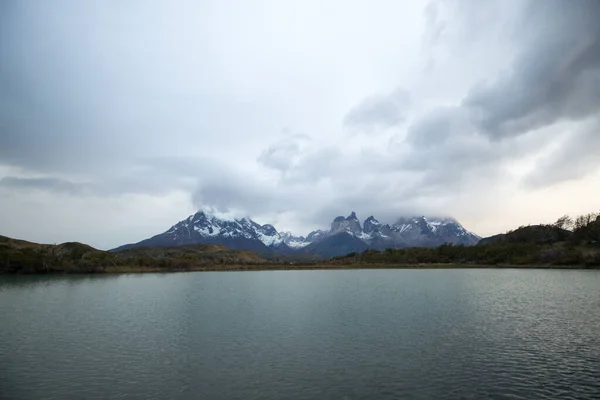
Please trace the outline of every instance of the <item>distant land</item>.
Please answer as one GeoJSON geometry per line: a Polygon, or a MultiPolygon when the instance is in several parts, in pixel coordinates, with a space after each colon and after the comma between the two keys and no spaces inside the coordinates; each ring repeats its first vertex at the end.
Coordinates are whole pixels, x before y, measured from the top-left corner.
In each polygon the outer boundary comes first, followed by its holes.
{"type": "MultiPolygon", "coordinates": [[[[376,224],[369,218],[358,231],[356,215],[352,212],[349,217],[335,218],[330,231],[319,233],[323,238],[302,246],[296,246],[296,251],[250,251],[214,243],[190,244],[186,235],[178,243],[176,233],[188,228],[196,232],[197,221],[215,221],[198,213],[185,224],[178,224],[161,236],[157,245],[129,245],[109,251],[102,251],[81,243],[71,242],[57,245],[41,244],[0,236],[0,273],[17,274],[71,273],[109,273],[236,270],[355,268],[438,268],[491,267],[552,268],[600,268],[600,214],[596,213],[581,215],[573,219],[567,216],[561,217],[553,224],[523,226],[509,232],[481,239],[476,244],[470,243],[473,236],[452,219],[435,220],[423,217],[402,221],[403,230],[396,225],[379,228],[378,234],[374,235],[376,224]],[[413,237],[426,241],[420,246],[410,246],[378,248],[377,235],[386,236],[394,231],[404,238],[407,231],[413,231],[413,237]],[[329,250],[312,253],[305,251],[324,243],[330,248],[352,250],[357,242],[367,243],[364,235],[369,235],[369,241],[377,246],[363,248],[359,251],[348,251],[344,254],[328,256],[329,250]],[[455,238],[465,237],[469,240],[436,244],[441,232],[455,238]],[[422,232],[428,229],[433,233],[428,235],[422,232]]],[[[247,220],[245,225],[266,236],[275,237],[269,229],[247,220]]],[[[282,241],[276,246],[292,249],[284,242],[303,239],[278,234],[282,241]]],[[[232,225],[204,226],[207,231],[238,226],[237,222],[227,221],[232,225]]],[[[235,246],[242,242],[231,241],[235,246]]]]}

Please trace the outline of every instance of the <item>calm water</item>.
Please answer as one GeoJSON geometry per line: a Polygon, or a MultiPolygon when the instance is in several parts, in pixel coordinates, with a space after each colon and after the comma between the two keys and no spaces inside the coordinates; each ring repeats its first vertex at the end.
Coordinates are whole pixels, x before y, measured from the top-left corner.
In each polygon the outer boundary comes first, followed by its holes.
{"type": "Polygon", "coordinates": [[[40,277],[0,277],[0,399],[375,399],[409,398],[420,399],[574,399],[600,399],[600,271],[500,270],[352,270],[344,271],[211,272],[152,275],[40,277]]]}

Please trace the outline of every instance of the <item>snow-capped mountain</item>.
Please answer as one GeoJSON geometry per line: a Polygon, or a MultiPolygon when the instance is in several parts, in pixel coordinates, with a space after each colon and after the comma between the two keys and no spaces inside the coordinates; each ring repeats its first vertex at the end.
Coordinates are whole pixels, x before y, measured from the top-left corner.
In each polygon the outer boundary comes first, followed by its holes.
{"type": "Polygon", "coordinates": [[[289,250],[282,237],[272,225],[261,225],[248,218],[239,219],[219,216],[203,211],[199,211],[174,225],[165,232],[134,244],[126,245],[114,250],[120,250],[131,247],[150,246],[173,246],[206,243],[223,244],[232,249],[245,249],[262,252],[270,250],[276,250],[284,252],[289,250]]]}
{"type": "Polygon", "coordinates": [[[294,236],[291,232],[287,231],[285,232],[279,232],[280,236],[285,244],[292,249],[296,249],[304,247],[309,244],[310,244],[304,236],[294,236]]]}
{"type": "Polygon", "coordinates": [[[355,212],[351,212],[347,218],[340,216],[334,219],[328,232],[321,232],[315,240],[304,240],[309,243],[300,250],[304,252],[318,254],[325,256],[334,256],[346,254],[350,251],[362,251],[368,248],[382,250],[387,248],[424,247],[434,247],[446,243],[461,245],[474,245],[479,241],[480,237],[466,230],[459,222],[452,218],[436,218],[423,216],[407,218],[400,218],[393,224],[382,224],[372,216],[368,217],[361,226],[355,212]]]}
{"type": "Polygon", "coordinates": [[[261,225],[248,218],[238,219],[214,214],[204,211],[200,211],[176,224],[163,233],[137,243],[118,247],[115,251],[133,247],[148,246],[174,246],[194,244],[221,244],[233,249],[245,249],[262,253],[269,252],[287,253],[292,252],[315,254],[328,257],[346,254],[353,251],[362,251],[368,248],[374,249],[399,248],[419,246],[432,247],[447,243],[470,245],[476,244],[481,238],[468,231],[453,218],[438,218],[424,217],[400,218],[393,224],[382,224],[371,215],[361,224],[354,211],[347,217],[339,216],[333,220],[328,231],[316,230],[305,236],[295,236],[290,232],[279,232],[270,224],[261,225]]]}

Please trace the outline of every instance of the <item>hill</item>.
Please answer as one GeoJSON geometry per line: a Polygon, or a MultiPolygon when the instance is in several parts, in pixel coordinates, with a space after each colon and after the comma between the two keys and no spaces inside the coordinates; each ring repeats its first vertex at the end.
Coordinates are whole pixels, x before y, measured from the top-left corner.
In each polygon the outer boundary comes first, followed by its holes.
{"type": "Polygon", "coordinates": [[[41,244],[0,236],[0,273],[87,273],[110,272],[167,271],[195,270],[218,266],[247,265],[259,265],[267,263],[265,259],[249,251],[230,250],[223,246],[217,245],[194,245],[171,247],[144,247],[126,250],[118,253],[102,251],[81,243],[72,242],[55,245],[41,244]]]}
{"type": "Polygon", "coordinates": [[[347,232],[340,232],[335,234],[314,242],[299,250],[300,253],[309,254],[314,254],[319,256],[328,258],[347,254],[352,252],[365,250],[369,247],[366,243],[347,232]]]}
{"type": "Polygon", "coordinates": [[[482,239],[477,243],[483,245],[487,244],[510,243],[515,244],[519,243],[526,244],[548,244],[565,241],[574,233],[554,225],[533,225],[522,227],[504,234],[500,234],[482,239]]]}

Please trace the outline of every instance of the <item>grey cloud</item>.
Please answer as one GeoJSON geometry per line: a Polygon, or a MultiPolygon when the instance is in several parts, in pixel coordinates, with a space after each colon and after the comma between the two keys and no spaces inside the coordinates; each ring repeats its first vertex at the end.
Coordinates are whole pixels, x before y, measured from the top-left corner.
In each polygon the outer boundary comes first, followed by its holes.
{"type": "Polygon", "coordinates": [[[374,213],[391,220],[397,218],[402,211],[410,209],[413,199],[403,191],[404,184],[392,184],[393,179],[402,180],[397,172],[388,168],[390,161],[381,161],[382,155],[371,152],[361,152],[357,154],[347,154],[334,147],[324,146],[306,138],[292,136],[268,146],[259,158],[260,165],[281,173],[275,180],[267,179],[257,173],[220,167],[212,179],[201,181],[193,196],[196,207],[208,207],[224,212],[238,211],[245,215],[257,216],[293,212],[300,223],[325,228],[334,216],[354,210],[363,214],[374,213]],[[269,158],[281,152],[294,159],[291,163],[278,163],[269,158]],[[372,157],[381,162],[376,165],[371,162],[372,157]],[[380,170],[379,174],[372,173],[374,168],[380,170]],[[298,140],[303,146],[296,146],[298,140]]]}
{"type": "Polygon", "coordinates": [[[245,185],[239,182],[220,181],[201,184],[194,194],[193,199],[194,203],[199,209],[203,206],[209,206],[221,212],[228,212],[242,210],[251,214],[265,212],[269,210],[272,199],[268,193],[264,193],[249,185],[245,185]]]}
{"type": "Polygon", "coordinates": [[[491,140],[488,136],[480,133],[467,111],[460,107],[446,107],[433,110],[415,121],[408,129],[406,137],[401,136],[390,150],[395,156],[388,167],[415,173],[419,177],[407,186],[406,192],[415,197],[422,196],[435,196],[441,193],[454,193],[475,188],[483,190],[500,182],[511,181],[504,170],[506,165],[540,151],[552,143],[552,138],[543,132],[521,136],[499,142],[491,140]]]}
{"type": "Polygon", "coordinates": [[[114,175],[134,166],[134,160],[147,157],[217,152],[252,148],[252,144],[242,141],[249,134],[259,140],[258,124],[248,114],[255,110],[233,96],[225,100],[228,88],[219,88],[214,77],[219,71],[204,57],[210,50],[202,36],[206,27],[203,22],[190,17],[200,5],[190,1],[172,8],[162,2],[140,2],[107,4],[93,1],[82,3],[58,0],[53,3],[33,5],[21,2],[5,5],[0,16],[0,156],[0,164],[18,167],[30,172],[58,175],[76,172],[93,176],[105,174],[110,170],[114,175]],[[244,117],[244,130],[236,123],[244,117]],[[190,30],[200,36],[191,40],[190,30]]]}
{"type": "Polygon", "coordinates": [[[443,144],[450,138],[459,135],[467,135],[472,134],[473,128],[468,115],[464,110],[457,107],[440,107],[430,111],[412,124],[408,129],[406,140],[416,147],[423,147],[438,146],[443,144]]]}
{"type": "Polygon", "coordinates": [[[0,180],[0,187],[12,189],[34,189],[45,190],[55,192],[62,192],[72,194],[79,194],[86,190],[86,185],[81,183],[76,183],[66,180],[58,178],[23,178],[8,176],[10,177],[5,177],[0,180]]]}
{"type": "Polygon", "coordinates": [[[298,184],[289,184],[262,179],[248,172],[232,170],[225,167],[216,170],[214,176],[200,181],[193,192],[192,201],[197,209],[208,208],[223,212],[229,212],[241,217],[249,216],[253,218],[259,218],[266,215],[275,216],[280,213],[291,212],[299,213],[306,212],[308,216],[312,207],[319,208],[319,201],[311,197],[315,188],[312,183],[298,184]]]}
{"type": "Polygon", "coordinates": [[[331,146],[324,146],[313,141],[308,135],[300,134],[296,134],[287,137],[267,147],[256,160],[259,164],[273,170],[280,172],[280,183],[287,185],[292,185],[310,183],[315,183],[322,179],[328,178],[336,168],[341,156],[340,150],[331,146]]]}
{"type": "Polygon", "coordinates": [[[339,148],[324,146],[309,152],[299,159],[296,167],[287,172],[283,177],[283,182],[291,185],[298,184],[314,184],[321,180],[334,178],[336,171],[344,168],[340,164],[343,156],[339,148]]]}
{"type": "Polygon", "coordinates": [[[258,158],[257,161],[269,168],[284,171],[289,170],[297,160],[306,145],[311,140],[309,136],[302,134],[296,134],[285,138],[265,149],[258,158]]]}
{"type": "Polygon", "coordinates": [[[410,104],[410,96],[407,91],[401,88],[397,88],[388,94],[372,96],[365,99],[360,103],[353,107],[345,116],[343,122],[345,127],[363,129],[383,127],[383,128],[397,125],[405,120],[410,104]]]}
{"type": "Polygon", "coordinates": [[[443,33],[446,28],[445,22],[438,17],[439,9],[441,4],[440,1],[432,1],[424,8],[424,16],[426,28],[424,33],[424,37],[423,39],[426,45],[430,46],[434,44],[439,40],[443,33]]]}
{"type": "Polygon", "coordinates": [[[523,45],[519,54],[510,69],[502,76],[474,87],[463,100],[463,106],[471,111],[480,130],[495,138],[499,138],[526,133],[530,130],[549,125],[562,119],[577,120],[598,112],[600,108],[600,26],[600,2],[593,0],[570,2],[559,0],[549,0],[541,2],[530,2],[521,19],[523,25],[518,33],[523,45]]]}
{"type": "Polygon", "coordinates": [[[115,196],[126,194],[143,194],[160,195],[165,194],[172,190],[181,190],[192,191],[197,185],[198,180],[215,175],[215,166],[220,165],[217,161],[204,157],[193,158],[185,157],[152,157],[132,160],[127,168],[116,171],[111,170],[96,174],[88,178],[83,182],[58,175],[52,175],[39,178],[30,178],[25,175],[19,176],[8,176],[0,180],[0,186],[16,190],[23,189],[37,189],[68,193],[72,195],[115,196]]]}
{"type": "Polygon", "coordinates": [[[565,135],[562,145],[536,162],[535,169],[525,179],[523,183],[527,187],[537,188],[577,179],[597,171],[600,167],[600,131],[598,130],[599,122],[598,120],[587,121],[586,125],[575,131],[565,135]]]}
{"type": "MultiPolygon", "coordinates": [[[[554,141],[551,134],[534,132],[540,128],[546,128],[562,120],[582,120],[600,111],[600,39],[600,3],[592,0],[570,3],[552,0],[544,2],[521,2],[515,4],[511,34],[519,49],[515,60],[501,76],[478,84],[471,88],[458,106],[434,108],[416,119],[396,144],[398,155],[397,168],[412,170],[421,176],[413,186],[412,193],[429,194],[441,191],[456,191],[477,186],[483,188],[496,182],[508,182],[505,166],[542,150],[554,141]]],[[[551,185],[569,179],[582,177],[600,165],[595,137],[600,129],[597,118],[592,118],[586,135],[569,132],[566,148],[539,162],[534,173],[527,180],[529,187],[551,185]],[[571,152],[579,153],[577,157],[567,156],[571,152]]],[[[477,16],[487,15],[489,8],[468,0],[453,2],[464,15],[458,19],[463,23],[479,25],[477,16]]],[[[429,20],[430,30],[443,23],[430,11],[429,20]]],[[[470,32],[473,26],[461,27],[462,32],[470,32]]],[[[435,2],[431,6],[436,13],[439,3],[435,2]]]]}

